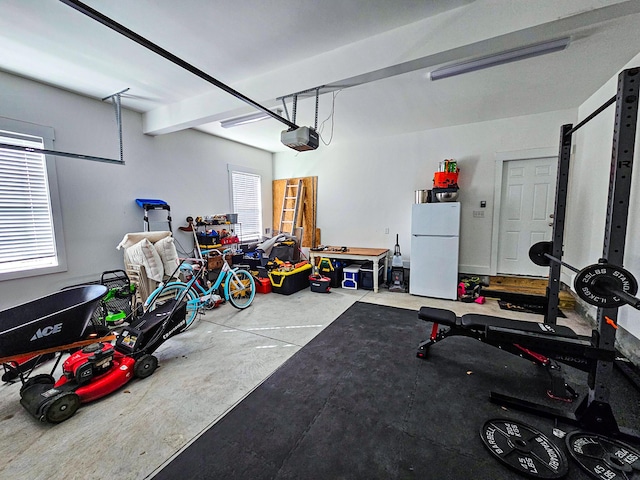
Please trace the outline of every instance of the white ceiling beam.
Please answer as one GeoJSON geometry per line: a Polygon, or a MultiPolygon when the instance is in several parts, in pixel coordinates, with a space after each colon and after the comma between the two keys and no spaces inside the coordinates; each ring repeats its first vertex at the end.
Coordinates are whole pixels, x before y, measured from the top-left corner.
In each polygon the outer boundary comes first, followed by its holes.
{"type": "MultiPolygon", "coordinates": [[[[266,107],[277,106],[276,98],[323,85],[340,85],[351,86],[479,55],[484,55],[565,35],[596,24],[624,16],[640,13],[640,3],[636,0],[618,1],[576,0],[561,2],[542,0],[524,5],[508,1],[509,8],[505,8],[505,1],[477,0],[472,4],[428,18],[299,62],[230,86],[266,107]],[[461,32],[451,36],[451,31],[461,32]]],[[[253,108],[219,89],[215,89],[208,93],[158,108],[143,115],[143,130],[145,134],[159,135],[226,119],[253,111],[253,108]]]]}

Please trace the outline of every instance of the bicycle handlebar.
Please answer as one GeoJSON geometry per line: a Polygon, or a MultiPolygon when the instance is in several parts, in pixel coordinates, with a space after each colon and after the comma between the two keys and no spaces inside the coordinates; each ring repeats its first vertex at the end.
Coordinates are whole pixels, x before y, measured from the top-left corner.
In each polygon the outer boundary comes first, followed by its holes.
{"type": "Polygon", "coordinates": [[[189,262],[197,263],[203,266],[205,264],[205,260],[203,259],[187,257],[185,258],[180,258],[180,256],[177,260],[178,264],[180,264],[184,263],[188,261],[189,262]]]}
{"type": "Polygon", "coordinates": [[[233,252],[232,251],[230,248],[226,248],[228,249],[224,249],[221,253],[220,251],[216,249],[206,250],[202,250],[201,252],[203,255],[211,253],[214,253],[218,255],[225,255],[233,252]]]}

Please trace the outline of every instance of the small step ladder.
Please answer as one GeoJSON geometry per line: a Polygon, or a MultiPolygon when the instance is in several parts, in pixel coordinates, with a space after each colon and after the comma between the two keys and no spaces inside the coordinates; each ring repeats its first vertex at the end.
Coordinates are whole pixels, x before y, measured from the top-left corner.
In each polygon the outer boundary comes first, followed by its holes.
{"type": "Polygon", "coordinates": [[[303,195],[304,186],[301,179],[287,179],[283,195],[283,200],[279,228],[279,233],[285,233],[293,236],[297,226],[303,195]]]}

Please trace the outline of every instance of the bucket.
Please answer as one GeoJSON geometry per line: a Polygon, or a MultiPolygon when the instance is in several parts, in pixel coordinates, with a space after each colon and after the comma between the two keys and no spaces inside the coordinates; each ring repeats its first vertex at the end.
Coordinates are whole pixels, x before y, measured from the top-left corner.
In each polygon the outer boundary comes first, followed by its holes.
{"type": "Polygon", "coordinates": [[[331,278],[320,275],[310,275],[309,278],[310,284],[310,288],[312,292],[321,293],[330,293],[331,284],[331,278]]]}
{"type": "Polygon", "coordinates": [[[415,193],[415,202],[416,204],[427,203],[428,201],[428,190],[416,190],[415,193]]]}

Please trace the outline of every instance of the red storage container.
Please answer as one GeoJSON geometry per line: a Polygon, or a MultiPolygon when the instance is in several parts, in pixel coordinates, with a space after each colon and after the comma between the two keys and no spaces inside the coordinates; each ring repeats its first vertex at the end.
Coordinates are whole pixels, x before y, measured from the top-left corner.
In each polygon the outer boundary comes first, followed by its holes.
{"type": "Polygon", "coordinates": [[[259,293],[271,293],[272,289],[272,287],[271,282],[269,278],[255,278],[256,292],[259,293]]]}
{"type": "Polygon", "coordinates": [[[433,188],[448,188],[452,187],[457,186],[458,173],[448,172],[434,172],[433,188]]]}
{"type": "Polygon", "coordinates": [[[309,278],[310,284],[310,288],[312,292],[323,293],[329,293],[331,286],[331,278],[320,275],[310,275],[309,278]]]}

